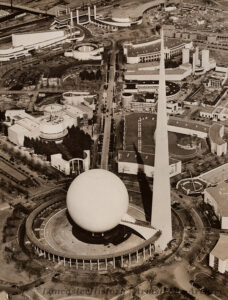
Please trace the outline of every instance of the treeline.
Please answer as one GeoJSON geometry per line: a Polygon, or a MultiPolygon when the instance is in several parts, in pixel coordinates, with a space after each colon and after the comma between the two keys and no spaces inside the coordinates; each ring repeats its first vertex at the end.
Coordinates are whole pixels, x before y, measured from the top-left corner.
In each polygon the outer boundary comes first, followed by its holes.
{"type": "Polygon", "coordinates": [[[1,123],[3,121],[5,121],[5,111],[0,111],[0,119],[1,123]]]}
{"type": "Polygon", "coordinates": [[[165,60],[165,68],[176,68],[180,66],[182,62],[181,60],[177,60],[179,61],[168,59],[170,60],[165,60]]]}
{"type": "MultiPolygon", "coordinates": [[[[16,163],[21,163],[21,165],[26,165],[32,170],[39,173],[44,174],[49,179],[59,179],[59,172],[55,169],[49,166],[41,164],[41,163],[33,159],[26,156],[22,153],[13,149],[10,145],[10,148],[7,144],[3,144],[2,147],[3,151],[7,152],[10,156],[11,154],[10,161],[14,163],[16,159],[16,163]]],[[[39,184],[32,174],[30,174],[30,178],[34,183],[39,184]]],[[[23,190],[23,194],[27,195],[28,193],[24,188],[23,190]]],[[[21,185],[21,190],[23,185],[28,183],[26,183],[26,182],[21,185]]],[[[19,188],[17,184],[17,188],[19,191],[19,188]]],[[[20,169],[20,167],[17,168],[20,169]]]]}
{"type": "Polygon", "coordinates": [[[101,80],[102,78],[102,74],[100,69],[96,70],[98,71],[90,71],[90,72],[86,70],[84,70],[81,72],[79,74],[81,80],[85,80],[89,81],[96,80],[101,80]]]}

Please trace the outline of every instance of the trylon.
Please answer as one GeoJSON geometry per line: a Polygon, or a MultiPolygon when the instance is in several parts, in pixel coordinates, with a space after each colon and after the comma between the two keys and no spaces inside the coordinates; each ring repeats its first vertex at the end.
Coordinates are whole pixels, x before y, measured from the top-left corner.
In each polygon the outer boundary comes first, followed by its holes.
{"type": "Polygon", "coordinates": [[[157,242],[157,246],[159,246],[161,250],[164,250],[169,242],[172,238],[171,202],[170,180],[169,173],[169,161],[168,138],[166,100],[165,66],[163,30],[161,28],[161,45],[160,68],[159,82],[158,99],[157,116],[155,146],[155,162],[153,182],[153,196],[151,221],[151,225],[155,228],[161,230],[161,236],[157,242]]]}

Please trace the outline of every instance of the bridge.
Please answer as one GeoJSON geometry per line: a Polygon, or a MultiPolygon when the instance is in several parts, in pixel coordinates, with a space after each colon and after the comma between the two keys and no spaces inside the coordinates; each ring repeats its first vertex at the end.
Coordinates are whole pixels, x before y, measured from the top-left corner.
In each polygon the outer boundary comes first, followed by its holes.
{"type": "Polygon", "coordinates": [[[42,10],[38,8],[32,8],[27,6],[15,4],[13,2],[9,1],[0,1],[0,7],[16,9],[14,10],[20,10],[24,12],[29,12],[29,13],[45,15],[51,16],[55,16],[55,13],[51,11],[47,10],[42,10]]]}

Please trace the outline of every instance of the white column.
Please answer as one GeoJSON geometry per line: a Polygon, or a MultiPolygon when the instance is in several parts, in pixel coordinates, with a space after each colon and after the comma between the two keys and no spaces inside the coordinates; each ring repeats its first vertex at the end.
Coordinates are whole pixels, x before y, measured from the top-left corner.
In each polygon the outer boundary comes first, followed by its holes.
{"type": "Polygon", "coordinates": [[[131,254],[129,252],[129,267],[131,264],[131,254]]]}
{"type": "Polygon", "coordinates": [[[72,29],[74,26],[73,17],[73,13],[74,12],[70,11],[70,25],[72,29]]]}
{"type": "Polygon", "coordinates": [[[96,5],[94,5],[94,18],[96,21],[96,5]]]}
{"type": "Polygon", "coordinates": [[[90,23],[91,19],[91,11],[89,6],[88,8],[88,20],[90,23]]]}
{"type": "Polygon", "coordinates": [[[221,273],[225,273],[226,269],[226,260],[222,261],[224,260],[219,259],[218,264],[218,271],[221,273]]]}
{"type": "Polygon", "coordinates": [[[79,15],[79,10],[76,10],[76,14],[77,24],[80,24],[79,15]]]}
{"type": "Polygon", "coordinates": [[[121,258],[121,267],[124,267],[124,260],[122,255],[121,258]]]}

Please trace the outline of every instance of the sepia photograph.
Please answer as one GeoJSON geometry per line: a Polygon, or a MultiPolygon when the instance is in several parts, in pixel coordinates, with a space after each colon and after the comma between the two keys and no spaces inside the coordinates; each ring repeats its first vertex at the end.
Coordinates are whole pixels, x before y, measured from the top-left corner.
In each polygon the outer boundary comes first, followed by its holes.
{"type": "Polygon", "coordinates": [[[228,0],[0,0],[0,300],[228,300],[228,45],[228,0]]]}

